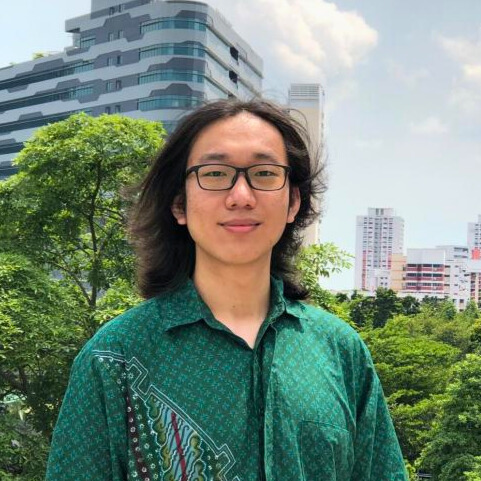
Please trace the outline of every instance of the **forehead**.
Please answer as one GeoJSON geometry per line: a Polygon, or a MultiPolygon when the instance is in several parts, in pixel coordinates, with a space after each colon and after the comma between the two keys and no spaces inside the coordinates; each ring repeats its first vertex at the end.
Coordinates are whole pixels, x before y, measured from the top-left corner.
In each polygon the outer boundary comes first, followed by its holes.
{"type": "Polygon", "coordinates": [[[229,158],[230,156],[241,157],[269,157],[281,163],[287,163],[285,143],[280,131],[272,124],[250,113],[243,112],[235,116],[216,121],[202,129],[192,145],[189,157],[189,164],[196,162],[204,156],[217,156],[229,158]]]}

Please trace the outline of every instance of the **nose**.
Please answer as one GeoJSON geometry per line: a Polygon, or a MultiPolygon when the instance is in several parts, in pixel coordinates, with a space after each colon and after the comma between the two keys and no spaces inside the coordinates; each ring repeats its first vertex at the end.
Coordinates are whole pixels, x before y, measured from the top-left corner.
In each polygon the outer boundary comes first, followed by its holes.
{"type": "Polygon", "coordinates": [[[256,204],[256,198],[253,189],[249,185],[245,176],[246,173],[240,172],[237,178],[235,183],[232,187],[228,192],[226,199],[226,204],[228,208],[254,208],[256,204]]]}

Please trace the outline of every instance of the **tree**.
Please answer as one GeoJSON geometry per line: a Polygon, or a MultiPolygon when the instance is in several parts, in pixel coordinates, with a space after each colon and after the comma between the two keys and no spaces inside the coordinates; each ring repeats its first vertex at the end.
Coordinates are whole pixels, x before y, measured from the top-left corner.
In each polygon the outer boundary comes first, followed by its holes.
{"type": "Polygon", "coordinates": [[[474,458],[474,464],[470,471],[465,473],[466,479],[468,481],[481,481],[481,456],[474,458]]]}
{"type": "Polygon", "coordinates": [[[420,311],[420,303],[415,297],[408,295],[404,297],[403,296],[400,300],[401,304],[401,313],[405,315],[414,315],[419,313],[420,311]]]}
{"type": "Polygon", "coordinates": [[[436,415],[440,408],[439,396],[443,394],[449,378],[451,367],[459,357],[459,350],[428,337],[419,326],[414,317],[397,316],[387,322],[384,328],[362,330],[362,335],[370,350],[388,402],[404,456],[411,462],[415,461],[430,437],[430,432],[436,415]]]}
{"type": "Polygon", "coordinates": [[[331,243],[323,243],[302,248],[296,260],[296,265],[301,273],[301,283],[309,292],[310,301],[315,305],[335,314],[350,323],[348,305],[338,302],[335,296],[320,286],[320,277],[328,278],[331,274],[340,272],[345,268],[349,268],[351,264],[350,260],[352,256],[331,243]]]}
{"type": "MultiPolygon", "coordinates": [[[[163,143],[164,129],[157,123],[114,115],[94,118],[81,112],[65,120],[39,129],[14,161],[20,172],[0,184],[0,241],[4,249],[24,254],[41,267],[58,272],[64,278],[75,285],[87,306],[93,310],[102,291],[108,289],[117,278],[132,282],[133,256],[125,235],[126,211],[128,203],[122,193],[123,188],[138,181],[149,165],[150,160],[163,143]]],[[[92,334],[97,326],[92,326],[92,334]]]]}
{"type": "Polygon", "coordinates": [[[368,327],[372,327],[374,314],[375,310],[374,304],[375,300],[374,297],[367,296],[363,296],[356,293],[356,296],[353,295],[349,304],[350,313],[350,317],[357,327],[362,328],[368,327]]]}
{"type": "Polygon", "coordinates": [[[441,411],[437,418],[431,441],[427,445],[423,452],[418,464],[424,471],[432,473],[434,481],[451,481],[455,479],[461,481],[468,480],[466,472],[479,472],[479,457],[481,453],[481,398],[479,394],[481,390],[481,356],[473,354],[468,354],[465,359],[457,364],[454,370],[452,381],[447,388],[441,411]]]}
{"type": "Polygon", "coordinates": [[[392,289],[377,288],[374,304],[373,323],[373,327],[377,328],[382,327],[386,324],[387,320],[391,318],[396,314],[401,312],[402,308],[401,302],[398,298],[396,294],[392,289]]]}
{"type": "Polygon", "coordinates": [[[0,402],[7,396],[12,395],[25,402],[31,413],[29,417],[37,430],[49,435],[52,429],[68,379],[70,365],[79,348],[85,340],[82,323],[86,316],[84,307],[78,302],[72,289],[53,279],[19,255],[0,253],[0,402]]]}

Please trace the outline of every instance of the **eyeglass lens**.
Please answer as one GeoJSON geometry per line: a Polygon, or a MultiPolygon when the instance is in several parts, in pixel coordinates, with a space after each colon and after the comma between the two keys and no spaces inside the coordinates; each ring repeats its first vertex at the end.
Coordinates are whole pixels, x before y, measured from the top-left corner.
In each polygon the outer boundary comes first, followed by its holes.
{"type": "MultiPolygon", "coordinates": [[[[286,177],[286,170],[281,166],[269,164],[260,164],[249,167],[245,173],[252,188],[260,190],[276,190],[280,189],[284,186],[286,177]]],[[[209,190],[222,190],[229,189],[233,186],[237,171],[235,167],[219,164],[211,164],[199,167],[197,174],[199,183],[201,188],[209,190]]]]}

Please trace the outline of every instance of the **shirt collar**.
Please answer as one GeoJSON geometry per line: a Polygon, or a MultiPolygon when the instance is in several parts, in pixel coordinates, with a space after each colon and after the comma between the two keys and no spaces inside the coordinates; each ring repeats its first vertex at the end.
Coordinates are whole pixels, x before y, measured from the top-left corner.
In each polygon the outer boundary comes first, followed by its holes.
{"type": "MultiPolygon", "coordinates": [[[[188,279],[182,286],[174,291],[165,292],[156,298],[156,302],[161,322],[161,328],[164,332],[179,326],[191,324],[204,319],[209,325],[221,323],[216,321],[210,310],[198,293],[192,280],[188,279]]],[[[286,313],[297,319],[305,317],[305,307],[300,303],[296,301],[292,301],[284,297],[284,288],[282,279],[271,276],[271,290],[270,309],[266,321],[267,324],[271,324],[284,313],[286,313]]]]}

